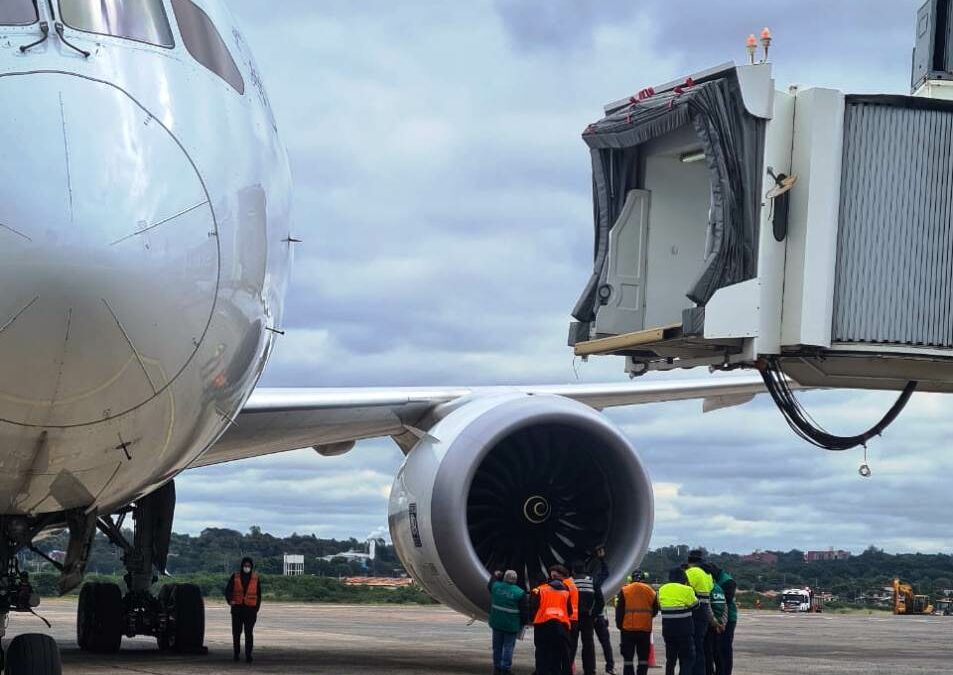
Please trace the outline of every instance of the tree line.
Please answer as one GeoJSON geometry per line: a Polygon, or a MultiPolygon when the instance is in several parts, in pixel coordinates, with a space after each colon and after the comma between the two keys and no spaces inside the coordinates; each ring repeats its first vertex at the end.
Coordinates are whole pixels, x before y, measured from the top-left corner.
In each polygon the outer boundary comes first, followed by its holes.
{"type": "MultiPolygon", "coordinates": [[[[375,559],[371,561],[349,561],[339,558],[325,561],[320,558],[355,550],[366,551],[366,544],[353,538],[344,540],[319,538],[314,535],[293,534],[287,537],[278,537],[262,532],[261,527],[253,526],[246,533],[224,528],[207,528],[197,536],[173,533],[171,540],[167,571],[174,576],[201,573],[226,574],[237,569],[242,557],[250,555],[255,561],[257,571],[264,574],[283,574],[283,554],[299,554],[304,556],[305,575],[331,577],[370,576],[394,577],[403,575],[404,571],[392,546],[378,542],[375,559]]],[[[104,535],[97,533],[87,567],[88,574],[120,575],[124,573],[120,550],[108,542],[104,535]]],[[[49,555],[56,551],[66,551],[69,535],[64,531],[39,541],[37,548],[49,555]]],[[[39,556],[26,552],[20,558],[29,571],[52,570],[39,556]]],[[[126,537],[132,541],[132,532],[126,532],[126,537]]]]}
{"type": "MultiPolygon", "coordinates": [[[[953,556],[940,553],[933,554],[913,553],[890,554],[871,545],[859,555],[852,555],[848,560],[838,560],[806,562],[804,552],[799,550],[781,551],[768,551],[778,557],[777,565],[744,560],[741,555],[725,552],[709,554],[709,559],[721,568],[728,570],[737,581],[740,590],[759,592],[778,591],[793,587],[809,587],[817,591],[832,593],[849,602],[862,601],[879,592],[896,577],[912,584],[917,592],[940,598],[948,590],[953,590],[953,556]]],[[[686,560],[688,546],[666,546],[647,553],[642,566],[654,580],[662,580],[670,568],[686,560]]]]}

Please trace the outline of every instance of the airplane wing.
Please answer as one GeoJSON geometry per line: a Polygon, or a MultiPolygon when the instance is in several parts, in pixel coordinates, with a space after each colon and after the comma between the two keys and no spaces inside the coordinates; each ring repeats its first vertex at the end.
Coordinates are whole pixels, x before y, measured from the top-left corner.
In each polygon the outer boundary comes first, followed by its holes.
{"type": "Polygon", "coordinates": [[[761,378],[725,378],[701,380],[675,380],[663,382],[556,385],[509,387],[363,388],[332,388],[320,389],[298,388],[260,388],[253,393],[233,424],[216,443],[192,464],[192,468],[310,447],[327,456],[342,454],[351,449],[356,441],[387,436],[397,437],[416,430],[416,426],[436,407],[462,398],[514,391],[532,395],[556,395],[575,400],[597,409],[677,400],[704,399],[706,411],[744,403],[765,390],[761,378]]]}

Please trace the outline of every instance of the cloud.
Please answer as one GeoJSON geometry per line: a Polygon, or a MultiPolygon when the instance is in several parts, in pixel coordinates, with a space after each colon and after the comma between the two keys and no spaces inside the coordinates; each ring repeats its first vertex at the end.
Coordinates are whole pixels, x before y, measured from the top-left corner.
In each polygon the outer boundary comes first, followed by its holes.
{"type": "MultiPolygon", "coordinates": [[[[569,313],[592,267],[590,158],[579,135],[606,102],[733,58],[744,60],[744,38],[767,24],[776,32],[772,53],[779,87],[795,81],[859,91],[906,91],[917,0],[872,0],[863,3],[809,0],[698,2],[577,2],[573,0],[404,3],[290,0],[279,9],[258,0],[230,0],[263,73],[296,176],[295,231],[303,240],[287,308],[287,329],[262,384],[270,386],[346,386],[552,382],[625,380],[617,358],[575,363],[565,344],[569,313]]],[[[702,416],[698,402],[654,405],[609,412],[638,448],[655,480],[658,519],[654,544],[693,542],[719,551],[764,548],[865,548],[953,550],[945,533],[951,464],[948,398],[920,395],[885,437],[870,443],[872,478],[857,475],[862,453],[833,454],[807,446],[789,431],[769,400],[702,416]]],[[[361,444],[346,457],[326,459],[308,450],[189,472],[179,480],[178,530],[195,531],[209,525],[359,537],[386,525],[386,495],[403,456],[392,442],[383,440],[361,444]]],[[[870,425],[890,405],[891,394],[819,392],[804,396],[811,413],[834,431],[853,433],[870,425]]]]}

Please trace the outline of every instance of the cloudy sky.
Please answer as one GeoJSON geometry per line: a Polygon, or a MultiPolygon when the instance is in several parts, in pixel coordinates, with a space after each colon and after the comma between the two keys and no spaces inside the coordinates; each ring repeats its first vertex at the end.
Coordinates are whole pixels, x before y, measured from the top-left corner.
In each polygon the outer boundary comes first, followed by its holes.
{"type": "MultiPolygon", "coordinates": [[[[917,0],[680,0],[494,0],[393,2],[380,0],[288,0],[277,5],[257,0],[229,0],[258,58],[296,174],[296,234],[303,238],[287,309],[287,332],[262,384],[270,386],[474,384],[624,380],[621,360],[609,358],[576,365],[565,343],[569,313],[592,265],[589,155],[579,135],[604,103],[727,60],[743,60],[745,36],[769,24],[777,37],[772,52],[778,84],[826,85],[852,91],[907,93],[917,0]]],[[[644,406],[609,413],[638,446],[655,480],[658,517],[653,545],[688,542],[719,550],[840,547],[859,551],[872,544],[891,550],[953,551],[950,535],[951,401],[918,394],[905,415],[870,449],[871,479],[859,478],[860,451],[834,456],[797,441],[769,400],[702,416],[698,402],[644,406]]],[[[245,530],[253,523],[273,532],[361,537],[386,526],[386,497],[402,455],[391,441],[362,443],[349,457],[323,460],[310,450],[191,472],[180,480],[176,530],[196,532],[209,524],[245,530]]],[[[887,394],[824,393],[805,396],[811,412],[834,431],[855,433],[877,420],[893,398],[887,394]]]]}

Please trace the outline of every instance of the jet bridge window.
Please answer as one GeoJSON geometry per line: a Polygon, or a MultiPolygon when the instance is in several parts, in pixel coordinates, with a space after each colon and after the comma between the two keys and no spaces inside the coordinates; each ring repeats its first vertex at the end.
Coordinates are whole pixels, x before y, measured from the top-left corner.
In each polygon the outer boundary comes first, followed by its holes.
{"type": "Polygon", "coordinates": [[[184,44],[191,55],[201,64],[222,78],[240,94],[244,94],[245,86],[242,76],[224,41],[209,16],[190,0],[171,0],[184,44]]]}
{"type": "Polygon", "coordinates": [[[162,0],[59,0],[60,15],[64,24],[74,29],[86,32],[128,39],[163,47],[170,48],[174,46],[174,40],[169,22],[162,0]]]}
{"type": "Polygon", "coordinates": [[[0,3],[0,25],[8,26],[29,25],[35,23],[38,19],[36,7],[33,0],[3,0],[0,3]]]}

